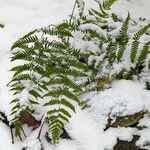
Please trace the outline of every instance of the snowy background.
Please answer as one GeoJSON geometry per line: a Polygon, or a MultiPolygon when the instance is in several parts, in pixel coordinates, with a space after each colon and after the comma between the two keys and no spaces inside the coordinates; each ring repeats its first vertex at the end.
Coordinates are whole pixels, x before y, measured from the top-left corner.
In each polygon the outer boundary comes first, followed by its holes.
{"type": "MultiPolygon", "coordinates": [[[[10,48],[13,42],[26,33],[36,28],[39,28],[60,22],[68,17],[71,12],[74,2],[73,0],[8,0],[0,0],[0,24],[4,25],[4,28],[0,28],[0,110],[8,114],[10,110],[9,105],[11,98],[11,94],[7,88],[7,84],[10,80],[12,76],[11,72],[7,71],[11,68],[10,59],[10,48]]],[[[93,101],[97,98],[92,95],[92,106],[91,110],[80,112],[80,110],[73,116],[71,121],[67,128],[70,130],[70,135],[74,137],[74,141],[61,140],[59,145],[54,149],[59,150],[97,150],[110,149],[112,145],[115,145],[117,136],[125,140],[128,136],[128,140],[132,140],[132,133],[137,131],[130,129],[126,129],[120,128],[119,131],[115,131],[115,129],[110,129],[105,134],[101,132],[104,128],[104,125],[106,121],[103,117],[104,116],[94,117],[98,114],[102,114],[100,109],[97,105],[101,106],[102,101],[98,104],[93,101]],[[120,132],[120,135],[116,135],[116,132],[120,132]],[[92,109],[96,111],[89,113],[92,109]]],[[[130,12],[132,17],[135,18],[141,16],[150,20],[150,0],[118,0],[118,2],[113,6],[112,11],[123,16],[126,16],[128,10],[130,12]]],[[[148,99],[150,96],[147,92],[143,90],[145,88],[138,83],[127,83],[122,81],[114,84],[114,87],[110,90],[99,95],[99,97],[103,98],[104,102],[108,101],[108,94],[110,97],[110,99],[114,99],[113,93],[117,93],[119,98],[124,89],[117,91],[117,86],[119,90],[123,86],[127,87],[127,86],[131,85],[131,92],[129,96],[136,97],[139,101],[138,106],[134,109],[139,109],[150,106],[150,100],[147,100],[147,103],[144,103],[139,100],[141,98],[148,99]]],[[[6,126],[0,122],[0,150],[20,150],[25,143],[20,143],[13,145],[11,144],[10,133],[6,126]]],[[[33,135],[25,142],[35,148],[30,150],[38,150],[38,145],[36,141],[29,142],[33,135]]],[[[92,5],[96,7],[94,0],[86,0],[87,6],[92,5]]],[[[128,99],[127,103],[132,107],[133,103],[129,99],[125,97],[122,101],[126,100],[128,99]]],[[[148,134],[150,131],[146,131],[147,135],[142,138],[149,138],[148,134]]],[[[49,150],[53,150],[54,148],[50,146],[47,146],[49,150]]],[[[111,109],[104,106],[103,110],[111,109]]],[[[117,100],[116,98],[115,101],[114,106],[116,106],[117,100]]],[[[139,146],[142,141],[143,140],[139,141],[139,146]]]]}

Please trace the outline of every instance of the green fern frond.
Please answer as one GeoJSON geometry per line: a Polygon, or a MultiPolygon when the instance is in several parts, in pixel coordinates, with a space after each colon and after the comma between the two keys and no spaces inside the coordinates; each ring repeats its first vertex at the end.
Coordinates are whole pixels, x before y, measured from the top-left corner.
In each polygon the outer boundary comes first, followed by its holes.
{"type": "Polygon", "coordinates": [[[20,84],[18,85],[17,85],[9,90],[12,91],[19,91],[17,92],[22,91],[26,88],[22,85],[20,84]]]}
{"type": "Polygon", "coordinates": [[[65,49],[66,47],[67,46],[63,43],[55,40],[51,41],[50,42],[47,38],[43,38],[42,40],[42,44],[45,49],[56,48],[65,49]]]}
{"type": "Polygon", "coordinates": [[[103,5],[102,5],[105,10],[110,10],[112,5],[118,0],[103,0],[103,5]]]}
{"type": "Polygon", "coordinates": [[[33,56],[35,53],[35,48],[33,47],[29,47],[26,45],[18,45],[17,48],[23,49],[21,51],[13,52],[13,56],[11,57],[11,61],[20,60],[24,60],[29,61],[33,60],[32,54],[33,56]]]}
{"type": "Polygon", "coordinates": [[[56,89],[58,90],[53,90],[44,95],[44,97],[49,97],[50,96],[55,97],[64,96],[68,98],[73,100],[78,103],[80,102],[79,98],[74,94],[71,92],[65,89],[56,89]]]}
{"type": "Polygon", "coordinates": [[[33,67],[33,64],[32,63],[28,63],[28,64],[21,65],[13,67],[10,71],[15,71],[14,77],[15,76],[25,71],[31,70],[30,69],[32,65],[33,67]]]}
{"type": "Polygon", "coordinates": [[[57,99],[53,99],[48,102],[44,104],[44,106],[57,105],[64,105],[65,106],[74,112],[75,112],[75,108],[72,103],[71,103],[68,101],[64,99],[61,99],[61,101],[57,99]]]}
{"type": "Polygon", "coordinates": [[[143,49],[142,49],[138,59],[138,64],[142,64],[145,59],[147,55],[150,51],[149,52],[150,44],[150,43],[146,43],[143,47],[143,49]]]}
{"type": "Polygon", "coordinates": [[[79,86],[76,84],[71,80],[67,77],[63,75],[61,75],[58,77],[55,78],[57,79],[53,78],[46,83],[44,84],[48,86],[49,86],[57,84],[61,84],[71,88],[77,91],[82,91],[80,86],[79,86]]]}
{"type": "Polygon", "coordinates": [[[48,28],[44,28],[40,30],[44,33],[47,34],[48,34],[52,36],[64,36],[62,37],[68,36],[66,37],[71,36],[72,36],[71,32],[67,29],[66,30],[66,25],[64,30],[63,26],[60,27],[60,26],[57,27],[50,28],[52,27],[48,28]]]}
{"type": "MultiPolygon", "coordinates": [[[[127,36],[127,32],[129,24],[130,17],[130,13],[128,13],[128,15],[124,22],[123,23],[119,32],[119,38],[122,38],[125,36],[126,38],[127,36]]],[[[120,39],[120,40],[121,40],[122,39],[120,39]]]]}
{"type": "Polygon", "coordinates": [[[90,9],[89,12],[90,15],[94,15],[96,17],[104,18],[108,17],[108,14],[104,13],[104,14],[97,11],[93,9],[90,9]]]}
{"type": "Polygon", "coordinates": [[[76,30],[78,27],[80,23],[80,21],[79,23],[77,18],[75,19],[76,18],[72,18],[72,21],[68,20],[64,20],[64,22],[59,24],[55,27],[57,27],[57,30],[66,30],[71,33],[71,32],[76,30]]]}
{"type": "Polygon", "coordinates": [[[42,76],[47,76],[47,77],[51,75],[60,74],[68,75],[76,77],[85,77],[88,75],[86,73],[82,72],[83,71],[69,69],[68,67],[66,68],[55,67],[51,66],[51,68],[47,68],[45,74],[42,76]]]}
{"type": "Polygon", "coordinates": [[[102,18],[108,17],[108,13],[105,11],[108,11],[103,8],[103,4],[99,3],[99,7],[101,12],[104,17],[102,18]]]}
{"type": "Polygon", "coordinates": [[[24,80],[31,80],[31,76],[28,74],[20,74],[22,75],[18,75],[18,76],[13,78],[10,83],[12,82],[24,80]]]}
{"type": "Polygon", "coordinates": [[[21,38],[17,41],[15,42],[11,48],[12,51],[14,48],[15,48],[25,44],[33,43],[37,41],[38,41],[38,37],[35,35],[26,36],[28,35],[24,36],[26,37],[21,38]]]}
{"type": "Polygon", "coordinates": [[[125,41],[123,42],[124,41],[120,42],[119,47],[117,54],[117,55],[116,59],[117,57],[117,62],[120,62],[123,56],[124,52],[126,48],[125,42],[126,43],[125,41]]]}
{"type": "MultiPolygon", "coordinates": [[[[111,8],[111,7],[114,3],[114,2],[118,0],[103,0],[101,4],[101,2],[97,2],[99,6],[99,11],[98,11],[94,9],[89,9],[89,15],[94,16],[96,20],[95,24],[96,23],[99,23],[97,22],[102,23],[106,23],[107,21],[108,16],[109,18],[109,12],[108,12],[111,8]]],[[[89,21],[92,22],[92,21],[93,20],[89,21]]]]}
{"type": "Polygon", "coordinates": [[[113,20],[113,21],[117,22],[120,21],[120,20],[116,14],[112,13],[111,16],[113,20]]]}
{"type": "Polygon", "coordinates": [[[67,65],[66,64],[70,66],[71,68],[71,66],[75,67],[79,69],[84,69],[82,70],[86,71],[90,70],[89,67],[81,62],[74,58],[70,58],[72,57],[68,58],[67,57],[62,60],[66,60],[64,64],[63,62],[63,65],[67,65]]]}
{"type": "Polygon", "coordinates": [[[35,90],[30,90],[29,92],[34,98],[39,99],[37,98],[42,98],[41,93],[40,95],[38,91],[34,89],[35,90]]]}
{"type": "MultiPolygon", "coordinates": [[[[63,108],[58,108],[60,109],[53,109],[49,111],[48,111],[47,115],[48,114],[49,125],[49,129],[51,133],[54,145],[55,144],[56,144],[62,131],[64,128],[66,122],[69,122],[69,117],[70,119],[71,115],[67,110],[63,108]]],[[[58,100],[60,99],[53,99],[51,100],[43,106],[51,106],[58,105],[62,107],[63,106],[67,107],[68,108],[73,111],[75,111],[75,108],[71,103],[64,99],[58,100]]]]}
{"type": "Polygon", "coordinates": [[[113,62],[114,61],[116,57],[116,53],[117,47],[118,46],[117,43],[113,43],[112,41],[108,44],[107,49],[107,55],[110,62],[113,62]]]}
{"type": "Polygon", "coordinates": [[[82,0],[76,0],[77,5],[79,12],[79,16],[82,17],[83,17],[84,10],[85,4],[86,3],[82,0]]]}
{"type": "Polygon", "coordinates": [[[139,45],[139,41],[138,41],[143,34],[145,34],[150,27],[150,24],[147,25],[143,27],[137,32],[134,34],[133,39],[135,41],[132,42],[131,53],[130,55],[131,63],[135,63],[134,62],[136,58],[137,52],[139,45]]]}
{"type": "Polygon", "coordinates": [[[48,116],[48,118],[50,121],[51,119],[52,121],[48,124],[51,124],[49,125],[49,129],[51,133],[54,145],[56,144],[59,138],[61,133],[62,133],[64,126],[62,126],[62,122],[58,119],[59,117],[58,116],[54,116],[53,118],[58,118],[56,119],[58,120],[54,119],[52,120],[52,118],[53,117],[49,118],[48,116]]]}
{"type": "Polygon", "coordinates": [[[22,129],[22,124],[19,119],[17,119],[14,121],[15,129],[15,134],[16,136],[20,136],[21,133],[20,133],[22,129]]]}
{"type": "Polygon", "coordinates": [[[126,46],[128,42],[128,36],[127,32],[129,24],[130,16],[129,12],[127,17],[123,23],[123,24],[119,32],[118,42],[119,46],[119,48],[117,54],[117,62],[120,62],[123,56],[124,52],[126,48],[126,46]]]}
{"type": "Polygon", "coordinates": [[[146,31],[150,28],[150,24],[147,25],[142,28],[137,32],[134,34],[133,39],[135,40],[139,40],[140,37],[145,33],[146,33],[146,31]]]}
{"type": "Polygon", "coordinates": [[[132,44],[130,56],[131,63],[134,63],[136,58],[137,52],[139,45],[139,41],[135,40],[132,42],[132,44]]]}
{"type": "Polygon", "coordinates": [[[22,52],[24,51],[20,52],[19,52],[15,54],[15,55],[11,57],[11,61],[20,60],[25,60],[29,61],[33,59],[31,58],[33,57],[29,56],[27,58],[28,52],[24,52],[26,51],[22,52]]]}
{"type": "Polygon", "coordinates": [[[107,38],[102,34],[104,33],[99,34],[101,33],[96,33],[98,32],[91,29],[86,29],[85,32],[89,33],[89,37],[90,39],[95,38],[95,37],[99,39],[100,42],[105,43],[108,41],[107,38]]]}

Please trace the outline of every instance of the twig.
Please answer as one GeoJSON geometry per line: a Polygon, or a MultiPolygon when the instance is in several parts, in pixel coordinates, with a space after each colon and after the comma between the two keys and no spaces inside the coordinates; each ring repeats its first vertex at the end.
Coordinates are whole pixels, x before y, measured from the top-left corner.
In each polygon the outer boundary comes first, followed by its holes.
{"type": "Polygon", "coordinates": [[[12,123],[10,126],[10,122],[8,120],[6,115],[2,112],[0,112],[0,114],[3,118],[4,119],[0,118],[0,119],[3,123],[9,127],[10,129],[12,140],[12,144],[14,144],[14,138],[12,128],[13,130],[14,126],[12,123]]]}
{"type": "MultiPolygon", "coordinates": [[[[75,0],[74,6],[73,7],[72,12],[70,16],[69,24],[71,24],[75,10],[77,4],[77,0],[75,0]]],[[[69,41],[69,37],[68,35],[67,44],[69,41]]]]}
{"type": "Polygon", "coordinates": [[[23,141],[21,135],[19,133],[18,137],[19,136],[20,141],[23,141]]]}
{"type": "Polygon", "coordinates": [[[46,120],[42,122],[44,123],[41,124],[41,127],[39,131],[37,139],[41,140],[40,139],[40,136],[44,125],[46,122],[46,120]]]}
{"type": "Polygon", "coordinates": [[[25,133],[23,128],[21,126],[22,134],[23,132],[25,139],[27,137],[25,133]]]}
{"type": "Polygon", "coordinates": [[[70,18],[69,23],[71,23],[71,21],[72,21],[75,10],[77,4],[77,0],[75,0],[75,1],[72,12],[70,18]]]}
{"type": "Polygon", "coordinates": [[[12,141],[12,144],[14,144],[14,140],[13,131],[11,127],[10,129],[12,141]]]}

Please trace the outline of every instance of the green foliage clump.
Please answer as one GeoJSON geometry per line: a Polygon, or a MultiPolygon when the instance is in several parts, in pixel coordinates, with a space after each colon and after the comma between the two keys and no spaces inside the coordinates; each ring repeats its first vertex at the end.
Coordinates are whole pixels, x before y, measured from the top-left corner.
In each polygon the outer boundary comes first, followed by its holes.
{"type": "MultiPolygon", "coordinates": [[[[115,0],[103,0],[103,2],[98,2],[98,11],[92,8],[88,10],[88,15],[84,13],[85,3],[81,0],[77,0],[76,3],[79,9],[79,15],[63,22],[62,24],[54,25],[44,28],[35,30],[29,33],[15,42],[12,47],[12,56],[11,58],[12,62],[19,62],[16,66],[11,69],[15,74],[9,84],[14,93],[15,99],[11,102],[13,106],[11,116],[16,129],[16,134],[19,135],[22,128],[22,124],[19,119],[21,112],[25,110],[32,112],[37,105],[45,109],[44,116],[48,121],[48,125],[51,135],[53,143],[56,144],[59,138],[59,137],[73,113],[75,113],[77,105],[82,107],[83,102],[81,101],[80,96],[84,91],[93,90],[103,90],[106,83],[110,83],[111,80],[120,79],[132,79],[136,76],[140,79],[144,70],[147,73],[150,67],[150,62],[148,57],[150,42],[141,43],[140,39],[147,33],[150,27],[150,24],[146,25],[136,32],[129,34],[129,31],[133,23],[129,12],[125,20],[113,13],[110,13],[111,6],[117,1],[115,0]],[[120,26],[111,26],[112,23],[116,24],[120,24],[120,26]],[[128,59],[124,56],[129,54],[128,59]]],[[[149,85],[149,80],[146,79],[146,84],[149,85]]]]}
{"type": "Polygon", "coordinates": [[[111,5],[116,1],[106,1],[98,2],[99,6],[98,10],[93,9],[93,8],[89,10],[89,14],[81,18],[80,22],[76,28],[76,32],[81,32],[83,38],[80,39],[80,41],[86,42],[87,46],[89,43],[93,46],[85,51],[90,51],[91,55],[90,54],[87,62],[89,66],[93,68],[94,72],[97,72],[95,78],[98,82],[100,78],[109,76],[112,80],[119,79],[135,79],[144,80],[144,82],[149,83],[149,59],[149,51],[150,41],[142,42],[141,39],[146,37],[149,34],[150,24],[147,24],[144,26],[139,25],[138,22],[134,21],[131,17],[129,12],[125,19],[120,17],[116,14],[109,12],[111,5]],[[131,30],[136,28],[136,32],[131,30]],[[143,77],[143,72],[146,77],[143,77]],[[95,51],[96,48],[96,53],[95,51]]]}
{"type": "Polygon", "coordinates": [[[16,41],[12,47],[13,56],[12,57],[12,61],[21,62],[23,59],[23,64],[15,66],[10,70],[14,72],[13,80],[9,84],[12,86],[11,90],[15,91],[14,94],[17,98],[11,102],[14,106],[11,114],[13,117],[12,122],[15,124],[18,135],[21,128],[21,124],[19,121],[19,116],[22,111],[28,109],[33,110],[35,104],[41,105],[47,109],[47,116],[49,124],[49,128],[51,132],[54,145],[57,141],[64,127],[65,122],[68,122],[72,112],[75,112],[75,104],[76,102],[79,106],[81,102],[78,96],[79,93],[82,92],[82,83],[77,85],[76,78],[86,78],[89,67],[79,59],[82,55],[79,49],[75,49],[67,42],[67,38],[72,36],[70,32],[66,28],[65,24],[61,24],[54,27],[45,28],[38,30],[32,32],[28,34],[16,41]],[[21,102],[22,97],[24,98],[25,91],[28,96],[21,102]],[[47,38],[51,36],[55,37],[51,41],[47,38]],[[43,99],[42,104],[39,99],[43,99]]]}

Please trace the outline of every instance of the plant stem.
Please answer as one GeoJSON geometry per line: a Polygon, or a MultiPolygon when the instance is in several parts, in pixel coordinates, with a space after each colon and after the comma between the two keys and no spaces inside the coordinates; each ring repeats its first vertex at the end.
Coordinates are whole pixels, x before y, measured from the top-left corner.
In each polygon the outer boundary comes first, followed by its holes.
{"type": "MultiPolygon", "coordinates": [[[[71,24],[75,10],[77,4],[77,0],[75,0],[74,4],[71,15],[70,16],[69,24],[71,24]]],[[[68,35],[67,44],[69,41],[69,37],[68,35]]]]}
{"type": "Polygon", "coordinates": [[[75,0],[75,1],[72,12],[70,18],[69,23],[71,23],[75,10],[77,2],[77,0],[75,0]]]}
{"type": "Polygon", "coordinates": [[[40,139],[40,137],[44,124],[47,122],[45,121],[44,120],[39,131],[37,139],[41,140],[40,139]]]}
{"type": "Polygon", "coordinates": [[[12,140],[12,144],[14,144],[14,137],[12,128],[10,128],[11,136],[12,140]]]}
{"type": "Polygon", "coordinates": [[[14,126],[13,123],[11,126],[10,123],[8,120],[6,115],[2,112],[0,112],[0,115],[4,118],[0,118],[0,122],[1,121],[10,128],[11,136],[12,140],[12,144],[14,144],[14,138],[12,128],[13,130],[14,126]]]}

